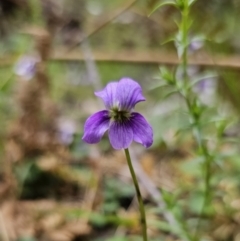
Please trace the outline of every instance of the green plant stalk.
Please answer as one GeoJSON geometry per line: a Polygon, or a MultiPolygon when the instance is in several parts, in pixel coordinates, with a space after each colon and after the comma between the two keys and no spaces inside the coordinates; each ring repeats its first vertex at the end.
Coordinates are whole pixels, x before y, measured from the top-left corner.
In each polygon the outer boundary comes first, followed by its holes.
{"type": "Polygon", "coordinates": [[[195,137],[198,141],[198,144],[203,157],[204,157],[203,169],[204,177],[204,186],[203,203],[200,211],[200,215],[195,229],[195,238],[197,237],[200,224],[202,218],[205,210],[205,206],[207,206],[211,201],[210,197],[211,191],[210,181],[211,177],[211,160],[212,160],[207,147],[202,137],[201,132],[199,125],[196,125],[195,129],[194,130],[195,137]]]}
{"type": "Polygon", "coordinates": [[[192,112],[191,104],[189,100],[187,98],[186,101],[189,111],[190,112],[193,126],[194,126],[193,131],[194,136],[198,144],[201,154],[204,158],[204,171],[205,176],[204,178],[205,186],[204,201],[201,213],[199,214],[202,214],[203,213],[205,204],[208,203],[209,195],[211,190],[210,189],[210,180],[211,174],[210,176],[211,164],[211,157],[209,153],[209,151],[205,143],[203,137],[202,139],[202,134],[201,129],[195,116],[192,112]]]}
{"type": "Polygon", "coordinates": [[[132,163],[130,155],[128,148],[123,150],[125,151],[125,154],[129,168],[132,178],[135,188],[139,205],[139,209],[141,217],[141,223],[140,221],[142,227],[142,231],[143,241],[148,241],[147,232],[147,226],[145,210],[142,197],[138,183],[137,179],[132,163]]]}
{"type": "MultiPolygon", "coordinates": [[[[205,208],[210,201],[210,191],[211,165],[211,157],[209,153],[208,147],[206,145],[202,136],[201,128],[193,110],[190,98],[189,99],[189,94],[191,94],[187,88],[188,82],[189,84],[189,79],[187,71],[188,61],[188,30],[189,16],[190,8],[188,4],[188,0],[184,0],[184,7],[182,11],[182,20],[181,24],[182,32],[182,42],[183,50],[182,61],[183,71],[184,83],[183,92],[181,89],[180,92],[184,98],[187,105],[188,110],[191,116],[191,123],[193,126],[193,134],[197,142],[202,155],[204,159],[203,169],[204,175],[204,194],[203,199],[204,197],[203,205],[200,212],[200,216],[196,228],[196,233],[198,232],[199,225],[204,212],[205,208]]],[[[195,236],[196,239],[196,234],[195,236]]]]}
{"type": "Polygon", "coordinates": [[[184,3],[184,8],[182,12],[181,11],[182,17],[182,21],[181,25],[182,31],[182,43],[181,43],[183,47],[182,63],[183,67],[183,74],[185,87],[187,85],[188,81],[187,67],[188,65],[188,50],[187,52],[188,46],[188,20],[189,13],[188,0],[185,0],[184,3]]]}

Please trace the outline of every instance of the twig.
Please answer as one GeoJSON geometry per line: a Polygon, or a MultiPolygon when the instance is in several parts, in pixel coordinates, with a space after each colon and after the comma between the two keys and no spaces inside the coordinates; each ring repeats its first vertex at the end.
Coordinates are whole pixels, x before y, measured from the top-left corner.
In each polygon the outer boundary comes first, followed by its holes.
{"type": "Polygon", "coordinates": [[[111,19],[109,19],[96,29],[95,29],[86,36],[82,36],[84,37],[77,43],[70,47],[69,51],[73,50],[74,49],[78,46],[84,41],[99,31],[110,23],[125,12],[133,6],[137,1],[138,0],[134,0],[132,1],[127,5],[120,10],[112,16],[109,18],[111,19]]]}
{"type": "Polygon", "coordinates": [[[2,210],[0,210],[0,225],[2,228],[2,237],[3,241],[10,241],[10,239],[8,235],[8,234],[4,220],[2,210]]]}
{"type": "MultiPolygon", "coordinates": [[[[97,51],[93,51],[94,60],[97,62],[101,62],[136,63],[158,64],[175,65],[179,65],[180,63],[176,54],[170,51],[166,52],[160,51],[141,51],[135,52],[137,51],[130,51],[122,50],[117,52],[103,51],[104,52],[97,51]]],[[[199,53],[190,57],[188,62],[189,66],[194,65],[198,66],[213,67],[218,67],[236,69],[240,69],[240,56],[238,55],[232,56],[210,55],[204,52],[199,52],[199,53]]],[[[70,53],[64,54],[60,51],[56,50],[51,57],[51,60],[58,61],[83,61],[84,57],[80,51],[75,51],[70,53]]]]}
{"type": "MultiPolygon", "coordinates": [[[[108,62],[127,63],[152,64],[156,64],[177,65],[180,63],[175,53],[168,52],[168,53],[156,51],[146,51],[148,52],[138,51],[140,52],[122,50],[117,52],[113,52],[103,51],[104,52],[96,51],[92,51],[92,55],[95,62],[108,62]]],[[[214,55],[214,57],[210,56],[205,53],[201,53],[200,55],[196,55],[191,57],[188,62],[189,66],[194,65],[198,66],[213,67],[217,67],[235,69],[240,69],[240,56],[236,55],[223,57],[225,56],[214,55]]],[[[66,53],[66,51],[61,49],[55,49],[49,59],[51,61],[86,61],[85,57],[83,53],[79,51],[75,51],[70,53],[66,53]]],[[[4,56],[4,59],[0,58],[0,68],[5,67],[11,65],[15,62],[15,58],[12,56],[4,56]]]]}

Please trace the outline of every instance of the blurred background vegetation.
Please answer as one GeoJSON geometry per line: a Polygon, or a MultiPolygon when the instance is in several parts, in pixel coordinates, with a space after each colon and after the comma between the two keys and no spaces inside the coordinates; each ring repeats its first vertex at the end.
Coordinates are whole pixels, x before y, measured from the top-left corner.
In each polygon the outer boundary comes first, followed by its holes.
{"type": "Polygon", "coordinates": [[[150,241],[185,240],[179,231],[165,216],[172,212],[193,232],[199,219],[199,240],[240,240],[240,170],[239,145],[240,125],[239,121],[240,91],[239,79],[240,75],[240,0],[197,0],[190,11],[192,22],[189,50],[189,77],[197,83],[193,89],[198,98],[205,105],[203,134],[209,146],[214,152],[214,162],[212,170],[212,202],[203,214],[201,210],[203,204],[202,191],[203,182],[200,169],[201,162],[195,142],[192,137],[185,106],[178,95],[174,95],[171,88],[159,85],[159,66],[167,76],[169,70],[177,71],[178,60],[174,43],[166,41],[175,36],[180,13],[170,6],[163,7],[149,17],[150,13],[161,0],[60,0],[0,0],[0,198],[0,240],[7,241],[82,241],[141,241],[138,217],[138,206],[130,176],[122,153],[111,149],[107,136],[97,145],[87,145],[81,140],[84,122],[88,116],[104,106],[94,95],[94,91],[103,88],[106,83],[128,76],[141,83],[147,101],[136,107],[147,117],[154,130],[154,145],[146,151],[138,143],[130,147],[146,205],[150,241]],[[160,195],[165,204],[165,208],[156,199],[160,195]]]}

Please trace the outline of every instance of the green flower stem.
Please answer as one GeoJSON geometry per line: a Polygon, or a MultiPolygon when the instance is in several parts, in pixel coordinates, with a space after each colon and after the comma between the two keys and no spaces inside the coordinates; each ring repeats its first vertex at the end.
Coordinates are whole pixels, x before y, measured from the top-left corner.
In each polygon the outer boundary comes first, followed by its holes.
{"type": "Polygon", "coordinates": [[[207,146],[202,136],[202,132],[199,123],[199,117],[196,117],[191,101],[191,90],[186,88],[188,84],[189,80],[187,71],[188,61],[188,35],[189,29],[188,25],[190,20],[189,15],[190,7],[188,3],[189,0],[184,0],[183,10],[181,11],[182,15],[181,29],[182,31],[182,40],[181,44],[183,48],[182,60],[184,84],[183,89],[179,89],[179,91],[184,98],[190,115],[190,120],[193,127],[193,134],[198,144],[199,149],[204,160],[203,166],[204,184],[203,205],[200,212],[200,216],[196,227],[196,231],[195,236],[197,234],[201,219],[205,210],[205,208],[211,201],[210,196],[211,188],[210,184],[211,172],[211,163],[212,159],[207,146]]]}
{"type": "Polygon", "coordinates": [[[141,217],[141,218],[142,231],[143,241],[147,241],[148,240],[147,233],[147,228],[146,217],[145,210],[142,197],[138,183],[136,175],[134,169],[132,165],[132,163],[129,151],[128,149],[124,149],[127,161],[132,178],[135,188],[137,196],[137,197],[139,204],[139,209],[141,217]]]}
{"type": "Polygon", "coordinates": [[[195,137],[198,142],[198,145],[202,155],[204,159],[203,168],[204,182],[204,186],[203,203],[200,211],[200,215],[195,229],[195,237],[197,237],[200,224],[201,220],[205,210],[205,208],[211,201],[211,188],[210,184],[211,172],[211,164],[212,158],[204,141],[202,137],[201,129],[200,129],[199,125],[196,125],[194,128],[194,133],[195,137]]]}

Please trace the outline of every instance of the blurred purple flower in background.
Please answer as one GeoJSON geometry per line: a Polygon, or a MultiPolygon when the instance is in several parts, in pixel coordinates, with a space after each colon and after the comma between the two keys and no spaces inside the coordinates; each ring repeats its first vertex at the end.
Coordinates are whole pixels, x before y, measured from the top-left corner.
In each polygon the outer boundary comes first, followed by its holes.
{"type": "Polygon", "coordinates": [[[190,37],[190,42],[188,46],[188,50],[190,54],[195,54],[193,53],[197,52],[203,48],[205,44],[206,39],[205,36],[201,35],[196,36],[190,37]]]}
{"type": "Polygon", "coordinates": [[[142,115],[133,111],[136,104],[141,101],[146,101],[142,94],[141,86],[136,82],[129,78],[123,78],[118,82],[111,82],[101,91],[95,92],[95,95],[101,98],[105,104],[106,110],[99,111],[88,118],[84,126],[84,135],[82,139],[86,142],[90,144],[98,143],[106,131],[108,131],[110,142],[114,149],[122,149],[128,148],[130,144],[134,141],[139,143],[146,147],[150,147],[153,142],[153,133],[152,128],[142,115]]]}
{"type": "Polygon", "coordinates": [[[207,77],[193,87],[193,91],[197,94],[199,98],[204,104],[209,106],[213,105],[216,100],[217,86],[217,78],[215,77],[207,77]]]}
{"type": "Polygon", "coordinates": [[[191,42],[189,46],[189,50],[191,54],[192,53],[199,50],[204,46],[204,42],[201,40],[198,40],[191,42]]]}
{"type": "Polygon", "coordinates": [[[73,142],[74,136],[74,135],[76,132],[76,126],[74,122],[70,120],[66,119],[60,119],[58,122],[58,135],[59,141],[65,145],[69,145],[73,142]]]}
{"type": "Polygon", "coordinates": [[[38,57],[34,56],[24,55],[26,56],[23,56],[19,59],[14,67],[14,73],[19,76],[23,78],[25,80],[30,80],[34,77],[36,70],[36,65],[40,60],[38,57]]]}

